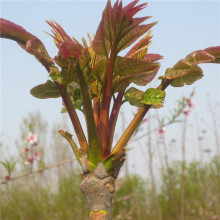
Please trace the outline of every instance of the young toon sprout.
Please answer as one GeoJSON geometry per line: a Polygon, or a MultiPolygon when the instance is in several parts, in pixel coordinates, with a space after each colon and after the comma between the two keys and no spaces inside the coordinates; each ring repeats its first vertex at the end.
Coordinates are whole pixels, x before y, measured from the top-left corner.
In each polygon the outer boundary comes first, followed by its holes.
{"type": "Polygon", "coordinates": [[[80,145],[78,147],[74,141],[71,134],[66,131],[60,130],[60,134],[68,141],[82,169],[84,176],[80,187],[87,201],[90,219],[105,220],[112,219],[112,201],[114,193],[114,182],[125,159],[125,147],[134,132],[150,108],[160,108],[165,97],[165,89],[170,85],[176,87],[192,84],[203,77],[202,69],[197,65],[203,63],[220,63],[220,46],[194,51],[176,63],[173,67],[166,70],[165,75],[159,77],[161,84],[156,88],[149,88],[144,92],[129,85],[132,83],[138,86],[145,86],[154,79],[160,67],[158,60],[162,59],[161,54],[148,54],[148,48],[152,38],[150,30],[157,22],[146,24],[142,24],[151,17],[134,17],[137,13],[146,7],[148,3],[138,4],[138,0],[134,0],[130,4],[123,6],[121,1],[116,1],[114,5],[108,0],[100,23],[93,40],[88,34],[89,43],[82,37],[82,44],[72,37],[68,36],[61,26],[54,21],[46,21],[52,29],[52,36],[58,49],[58,55],[52,59],[40,40],[20,26],[4,19],[0,20],[0,29],[1,37],[16,41],[24,50],[33,55],[47,70],[51,79],[44,83],[33,88],[30,93],[37,98],[41,99],[62,97],[64,105],[62,112],[68,112],[80,145]],[[139,107],[139,110],[115,146],[112,146],[115,128],[121,105],[128,101],[131,105],[139,107]],[[75,109],[82,111],[86,120],[87,132],[87,140],[75,109]],[[123,57],[117,54],[128,47],[142,36],[139,42],[132,46],[128,53],[123,57]]]}

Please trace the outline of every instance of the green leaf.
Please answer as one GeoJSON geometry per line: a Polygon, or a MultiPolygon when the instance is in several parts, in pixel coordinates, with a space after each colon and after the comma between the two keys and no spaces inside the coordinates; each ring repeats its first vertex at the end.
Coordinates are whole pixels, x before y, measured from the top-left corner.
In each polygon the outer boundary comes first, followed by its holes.
{"type": "Polygon", "coordinates": [[[71,68],[62,68],[61,75],[61,81],[62,79],[61,84],[63,84],[65,85],[69,84],[74,81],[77,81],[78,77],[77,79],[76,71],[74,67],[69,67],[71,68]]]}
{"type": "Polygon", "coordinates": [[[181,87],[185,85],[190,85],[192,84],[203,77],[203,72],[201,68],[197,66],[193,66],[187,74],[173,80],[171,84],[174,87],[181,87]]]}
{"type": "MultiPolygon", "coordinates": [[[[82,113],[83,111],[82,107],[83,105],[83,101],[82,100],[78,100],[74,101],[74,99],[71,99],[75,109],[77,109],[81,111],[82,113]]],[[[67,113],[67,111],[66,106],[64,106],[61,111],[61,113],[67,113]]]]}
{"type": "Polygon", "coordinates": [[[41,99],[53,98],[57,98],[61,96],[60,95],[59,91],[58,91],[56,86],[55,83],[49,80],[46,83],[42,84],[39,85],[31,89],[30,93],[35,97],[41,99]]]}
{"type": "Polygon", "coordinates": [[[89,159],[92,163],[96,165],[100,162],[102,161],[101,149],[99,143],[98,135],[94,118],[92,105],[90,97],[88,90],[88,85],[87,85],[81,69],[78,63],[76,67],[76,68],[81,90],[81,92],[83,100],[83,108],[86,121],[87,128],[88,134],[88,140],[89,146],[88,153],[89,159]]]}
{"type": "Polygon", "coordinates": [[[15,166],[17,162],[18,161],[15,161],[11,163],[7,160],[4,161],[6,162],[0,161],[0,165],[1,164],[4,166],[8,173],[8,175],[11,175],[11,173],[15,167],[15,166]]]}
{"type": "Polygon", "coordinates": [[[94,172],[94,171],[96,167],[96,165],[89,160],[87,160],[88,169],[90,172],[94,172]]]}
{"type": "MultiPolygon", "coordinates": [[[[83,103],[81,93],[80,87],[78,83],[74,82],[73,82],[67,86],[67,92],[70,96],[72,103],[75,109],[77,109],[83,112],[83,107],[82,109],[83,103]]],[[[65,104],[61,111],[61,113],[67,113],[67,110],[65,104]]]]}
{"type": "Polygon", "coordinates": [[[161,103],[160,104],[156,104],[151,106],[151,108],[156,109],[158,109],[165,106],[161,103]]]}
{"type": "Polygon", "coordinates": [[[103,162],[106,169],[108,173],[112,176],[116,178],[118,175],[118,173],[120,169],[124,162],[125,158],[126,154],[125,156],[125,151],[127,151],[128,150],[124,148],[119,151],[114,153],[115,154],[110,154],[103,162]]]}
{"type": "Polygon", "coordinates": [[[59,67],[51,66],[50,69],[50,75],[51,79],[52,79],[58,83],[63,85],[67,85],[74,81],[77,81],[78,78],[76,72],[75,68],[73,66],[69,67],[63,67],[61,71],[57,68],[59,67]]]}
{"type": "Polygon", "coordinates": [[[129,101],[130,104],[137,107],[142,107],[143,104],[140,102],[142,99],[142,95],[143,97],[144,92],[137,89],[133,87],[129,88],[125,93],[124,96],[126,101],[129,101]]]}
{"type": "Polygon", "coordinates": [[[17,161],[14,161],[11,166],[11,172],[15,167],[15,166],[17,163],[17,161]]]}
{"type": "Polygon", "coordinates": [[[82,40],[84,47],[88,48],[88,45],[85,39],[85,38],[82,37],[82,40]]]}
{"type": "Polygon", "coordinates": [[[59,133],[68,141],[71,146],[71,148],[72,148],[77,159],[80,164],[81,164],[81,159],[82,155],[81,151],[77,146],[75,142],[73,141],[72,136],[69,132],[66,131],[65,133],[63,130],[60,130],[59,133]]]}
{"type": "Polygon", "coordinates": [[[92,69],[92,71],[99,80],[100,81],[103,83],[105,75],[106,64],[106,60],[104,57],[99,60],[97,62],[92,69]]]}
{"type": "Polygon", "coordinates": [[[8,171],[10,165],[8,161],[6,159],[5,161],[7,162],[0,161],[0,163],[4,166],[7,171],[8,171]]]}
{"type": "Polygon", "coordinates": [[[141,103],[143,103],[149,105],[160,105],[157,107],[163,107],[159,104],[161,104],[165,97],[166,93],[164,91],[152,88],[150,88],[145,92],[144,93],[142,97],[141,103]]]}
{"type": "Polygon", "coordinates": [[[88,48],[84,48],[82,51],[82,53],[79,60],[79,63],[82,69],[83,69],[87,66],[88,66],[91,60],[90,54],[88,50],[88,48]]]}

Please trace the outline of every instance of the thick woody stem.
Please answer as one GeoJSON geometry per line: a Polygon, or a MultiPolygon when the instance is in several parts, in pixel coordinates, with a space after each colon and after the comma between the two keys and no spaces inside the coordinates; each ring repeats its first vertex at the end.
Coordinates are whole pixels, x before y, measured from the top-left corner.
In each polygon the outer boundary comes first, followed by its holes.
{"type": "Polygon", "coordinates": [[[83,179],[80,188],[85,197],[88,206],[89,212],[89,219],[92,220],[112,220],[112,202],[115,190],[114,181],[115,179],[108,174],[104,167],[103,163],[99,163],[96,168],[94,172],[95,173],[83,175],[83,179]]]}

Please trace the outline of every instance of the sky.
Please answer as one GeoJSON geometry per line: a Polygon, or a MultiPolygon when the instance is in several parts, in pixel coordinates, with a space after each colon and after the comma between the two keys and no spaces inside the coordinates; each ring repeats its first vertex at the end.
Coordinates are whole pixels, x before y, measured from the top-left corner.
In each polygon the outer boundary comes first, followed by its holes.
{"type": "MultiPolygon", "coordinates": [[[[191,52],[196,50],[208,48],[207,47],[220,45],[220,1],[149,1],[148,7],[138,14],[138,16],[153,16],[145,23],[159,21],[157,25],[152,28],[153,39],[152,44],[149,49],[149,53],[158,53],[164,56],[158,76],[164,74],[166,68],[171,67],[177,62],[191,52]]],[[[43,100],[37,99],[30,95],[30,89],[39,84],[46,82],[48,78],[48,74],[42,65],[36,61],[34,57],[24,51],[13,41],[6,39],[0,39],[0,51],[1,73],[0,77],[1,87],[0,93],[1,117],[0,121],[1,127],[1,133],[9,144],[13,144],[14,139],[19,135],[19,124],[24,116],[31,112],[35,112],[39,110],[47,121],[51,123],[62,120],[64,116],[60,113],[62,101],[59,99],[49,99],[43,100]]],[[[43,42],[52,58],[58,53],[51,37],[43,31],[50,32],[50,27],[46,24],[45,20],[53,19],[59,23],[69,35],[74,37],[79,40],[84,36],[86,39],[87,33],[95,34],[96,30],[101,19],[102,12],[107,2],[103,0],[95,1],[1,1],[1,17],[22,26],[29,32],[38,37],[43,42]]],[[[195,95],[194,100],[197,104],[196,107],[201,117],[209,117],[206,94],[210,94],[212,103],[220,102],[220,67],[216,64],[202,64],[204,75],[203,79],[190,86],[179,88],[169,87],[166,91],[165,107],[159,111],[161,115],[166,114],[168,110],[173,108],[177,100],[184,95],[187,96],[195,89],[195,95]]],[[[126,104],[124,108],[126,119],[126,125],[131,121],[133,108],[126,104]]],[[[178,130],[174,128],[170,132],[170,137],[177,135],[178,130]]],[[[155,87],[159,82],[156,78],[150,85],[155,87]]],[[[148,87],[140,89],[145,91],[148,87]]],[[[124,1],[125,4],[131,1],[124,1]]],[[[119,122],[118,129],[121,126],[119,122]]]]}

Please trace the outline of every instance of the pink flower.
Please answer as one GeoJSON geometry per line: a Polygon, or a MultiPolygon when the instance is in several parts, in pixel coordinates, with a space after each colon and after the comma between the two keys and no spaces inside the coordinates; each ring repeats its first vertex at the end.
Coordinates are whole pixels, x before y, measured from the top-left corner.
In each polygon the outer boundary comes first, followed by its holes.
{"type": "Polygon", "coordinates": [[[38,144],[36,135],[32,133],[29,133],[29,134],[26,139],[25,142],[26,143],[28,143],[34,146],[38,146],[36,145],[38,144]]]}
{"type": "Polygon", "coordinates": [[[5,177],[5,181],[9,181],[10,179],[10,178],[7,174],[5,177]]]}
{"type": "Polygon", "coordinates": [[[184,115],[188,118],[190,117],[190,111],[191,110],[187,109],[183,111],[184,115]]]}
{"type": "Polygon", "coordinates": [[[37,147],[35,146],[38,146],[38,142],[34,142],[33,145],[33,146],[37,147]]]}
{"type": "Polygon", "coordinates": [[[34,157],[30,156],[29,156],[27,161],[25,161],[25,164],[28,165],[32,164],[34,160],[34,157]]]}
{"type": "Polygon", "coordinates": [[[158,129],[158,133],[156,134],[160,135],[164,135],[166,132],[166,130],[162,127],[158,129]]]}
{"type": "Polygon", "coordinates": [[[40,160],[40,153],[39,152],[35,152],[34,157],[36,158],[34,159],[40,160]]]}
{"type": "Polygon", "coordinates": [[[148,122],[149,119],[148,118],[144,118],[143,121],[144,122],[148,122]]]}
{"type": "Polygon", "coordinates": [[[191,100],[192,99],[186,98],[185,99],[187,103],[190,108],[194,108],[196,104],[196,103],[191,100]]]}
{"type": "Polygon", "coordinates": [[[30,150],[28,148],[24,147],[22,150],[22,152],[26,153],[30,150]]]}

